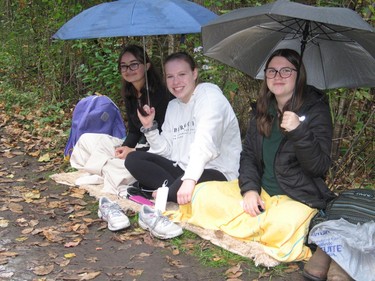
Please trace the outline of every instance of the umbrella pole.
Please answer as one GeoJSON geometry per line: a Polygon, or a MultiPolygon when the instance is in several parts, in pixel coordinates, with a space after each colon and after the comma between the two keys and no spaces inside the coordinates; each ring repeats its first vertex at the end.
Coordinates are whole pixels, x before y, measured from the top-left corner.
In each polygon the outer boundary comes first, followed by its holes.
{"type": "Polygon", "coordinates": [[[147,68],[146,53],[146,49],[145,36],[143,36],[143,49],[144,61],[145,77],[146,94],[147,96],[147,103],[150,107],[151,106],[150,103],[149,88],[148,81],[147,68]]]}
{"type": "Polygon", "coordinates": [[[309,36],[310,21],[306,21],[305,24],[303,32],[303,37],[301,41],[300,56],[298,64],[296,81],[295,82],[294,92],[293,93],[291,103],[291,111],[293,111],[295,107],[295,99],[297,87],[297,84],[300,76],[300,72],[301,66],[303,62],[303,56],[307,42],[308,34],[309,36]]]}

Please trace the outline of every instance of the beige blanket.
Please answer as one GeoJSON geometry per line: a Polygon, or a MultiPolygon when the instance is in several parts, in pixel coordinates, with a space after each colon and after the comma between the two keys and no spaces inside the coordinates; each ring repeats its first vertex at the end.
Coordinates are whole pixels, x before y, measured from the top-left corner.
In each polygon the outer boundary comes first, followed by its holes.
{"type": "MultiPolygon", "coordinates": [[[[279,264],[279,262],[265,253],[261,245],[255,242],[243,242],[228,235],[221,231],[215,231],[206,229],[186,223],[182,227],[198,235],[202,238],[209,241],[214,244],[236,254],[252,259],[256,265],[260,265],[268,267],[273,267],[279,264]]],[[[140,210],[141,205],[127,199],[123,199],[113,194],[103,193],[101,185],[84,185],[79,187],[84,189],[92,196],[98,199],[102,196],[105,196],[112,200],[116,201],[124,210],[131,209],[137,212],[140,210]]],[[[50,177],[58,183],[70,186],[75,186],[75,180],[85,173],[80,171],[76,172],[55,174],[50,177]]],[[[179,206],[175,203],[168,202],[167,207],[167,211],[177,210],[179,206]]]]}

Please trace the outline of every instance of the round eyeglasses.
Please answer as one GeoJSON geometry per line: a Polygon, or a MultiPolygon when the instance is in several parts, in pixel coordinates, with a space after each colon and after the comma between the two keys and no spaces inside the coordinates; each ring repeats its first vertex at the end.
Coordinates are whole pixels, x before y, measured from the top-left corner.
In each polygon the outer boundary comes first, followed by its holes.
{"type": "Polygon", "coordinates": [[[133,63],[129,64],[130,65],[121,64],[120,67],[121,72],[126,72],[129,68],[132,71],[134,71],[138,69],[140,64],[142,63],[136,62],[133,63]]]}
{"type": "Polygon", "coordinates": [[[291,76],[293,71],[297,71],[298,70],[288,67],[284,67],[278,70],[277,70],[273,68],[267,68],[263,71],[265,71],[265,75],[268,79],[272,79],[276,77],[277,73],[279,73],[280,77],[283,78],[288,78],[291,76]]]}

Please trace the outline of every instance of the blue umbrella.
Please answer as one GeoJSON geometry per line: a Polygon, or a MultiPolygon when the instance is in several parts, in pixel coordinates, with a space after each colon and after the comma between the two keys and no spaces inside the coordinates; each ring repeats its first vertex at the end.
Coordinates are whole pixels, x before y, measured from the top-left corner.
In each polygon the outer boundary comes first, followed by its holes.
{"type": "Polygon", "coordinates": [[[52,36],[52,38],[65,40],[74,39],[84,39],[110,37],[136,36],[178,34],[201,33],[201,26],[216,18],[218,16],[208,9],[200,5],[190,1],[184,0],[119,0],[115,1],[99,4],[81,12],[66,23],[52,36]]]}
{"type": "MultiPolygon", "coordinates": [[[[145,40],[144,36],[151,35],[185,34],[201,32],[201,26],[218,17],[215,13],[204,7],[193,2],[185,0],[117,0],[119,1],[108,2],[97,5],[85,10],[71,19],[60,28],[51,38],[65,40],[113,37],[134,36],[143,36],[143,48],[145,51],[145,40]]],[[[149,97],[147,73],[146,74],[146,84],[148,104],[150,104],[149,97]]]]}

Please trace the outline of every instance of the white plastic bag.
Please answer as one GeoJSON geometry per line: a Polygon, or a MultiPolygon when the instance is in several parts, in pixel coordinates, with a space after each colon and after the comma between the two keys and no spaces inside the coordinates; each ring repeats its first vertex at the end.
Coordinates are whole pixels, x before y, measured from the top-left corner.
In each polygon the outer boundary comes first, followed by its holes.
{"type": "Polygon", "coordinates": [[[355,225],[343,219],[338,220],[331,220],[320,223],[312,228],[309,235],[309,243],[313,243],[315,244],[324,251],[342,267],[351,277],[357,281],[375,281],[375,221],[355,225]]]}

